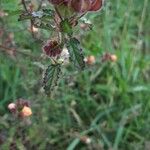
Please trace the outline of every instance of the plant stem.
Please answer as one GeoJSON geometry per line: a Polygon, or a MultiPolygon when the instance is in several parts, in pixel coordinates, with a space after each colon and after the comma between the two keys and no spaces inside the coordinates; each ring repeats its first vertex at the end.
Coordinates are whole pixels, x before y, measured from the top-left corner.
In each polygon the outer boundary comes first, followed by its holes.
{"type": "Polygon", "coordinates": [[[55,5],[55,10],[57,14],[61,20],[62,22],[63,19],[57,7],[55,5]]]}

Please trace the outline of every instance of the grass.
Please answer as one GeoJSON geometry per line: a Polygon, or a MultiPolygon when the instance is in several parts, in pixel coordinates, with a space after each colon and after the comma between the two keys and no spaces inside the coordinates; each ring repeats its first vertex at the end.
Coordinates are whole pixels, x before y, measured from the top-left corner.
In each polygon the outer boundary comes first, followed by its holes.
{"type": "MultiPolygon", "coordinates": [[[[84,51],[86,55],[94,55],[96,58],[96,64],[87,67],[85,71],[81,72],[73,71],[69,67],[64,69],[65,75],[61,78],[59,86],[56,90],[51,98],[46,97],[41,91],[41,81],[42,73],[41,64],[47,64],[48,60],[40,61],[33,58],[41,56],[41,45],[35,41],[26,29],[26,23],[17,22],[17,15],[8,16],[1,21],[1,25],[9,32],[13,32],[15,42],[19,50],[28,55],[17,54],[17,58],[13,59],[5,52],[0,52],[0,139],[4,139],[4,143],[0,145],[0,149],[5,150],[9,149],[14,140],[16,141],[17,149],[21,150],[28,149],[35,149],[42,150],[46,149],[59,150],[88,150],[112,149],[115,150],[144,150],[150,141],[150,112],[150,90],[149,75],[150,57],[149,53],[150,45],[149,27],[150,23],[149,12],[149,0],[140,1],[136,0],[122,1],[118,0],[108,1],[103,11],[95,14],[88,14],[87,17],[93,24],[93,30],[82,35],[82,43],[85,47],[84,51]],[[12,120],[7,108],[8,103],[14,101],[20,97],[30,100],[32,104],[33,114],[31,118],[31,125],[23,126],[21,122],[19,123],[12,120]],[[117,54],[118,60],[116,63],[101,63],[100,58],[106,52],[117,54]],[[89,144],[82,143],[79,136],[87,136],[93,141],[89,144]],[[17,130],[21,123],[22,128],[19,131],[17,130]]],[[[3,9],[7,9],[7,4],[2,0],[1,4],[3,9]]],[[[14,0],[15,4],[18,3],[14,0]]]]}

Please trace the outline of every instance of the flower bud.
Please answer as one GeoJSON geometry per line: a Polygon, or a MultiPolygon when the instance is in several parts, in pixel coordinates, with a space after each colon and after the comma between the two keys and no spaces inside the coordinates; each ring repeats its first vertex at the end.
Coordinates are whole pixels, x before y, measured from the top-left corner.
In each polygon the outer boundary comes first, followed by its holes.
{"type": "Polygon", "coordinates": [[[30,107],[24,106],[22,110],[21,111],[21,116],[23,117],[27,117],[32,115],[32,111],[30,107]]]}
{"type": "Polygon", "coordinates": [[[103,4],[103,0],[91,0],[92,4],[91,5],[91,9],[90,7],[89,11],[95,11],[99,10],[102,6],[103,4]]]}
{"type": "Polygon", "coordinates": [[[80,136],[80,141],[86,144],[90,144],[92,142],[90,137],[86,136],[82,136],[81,138],[80,136]]]}
{"type": "Polygon", "coordinates": [[[16,112],[16,104],[15,103],[11,103],[8,105],[8,109],[12,112],[16,112]]]}
{"type": "Polygon", "coordinates": [[[115,54],[113,54],[110,56],[110,59],[112,62],[116,62],[118,58],[117,57],[115,54]]]}
{"type": "Polygon", "coordinates": [[[94,64],[96,62],[95,57],[96,56],[90,55],[92,56],[88,56],[86,59],[86,63],[90,65],[94,64]]]}

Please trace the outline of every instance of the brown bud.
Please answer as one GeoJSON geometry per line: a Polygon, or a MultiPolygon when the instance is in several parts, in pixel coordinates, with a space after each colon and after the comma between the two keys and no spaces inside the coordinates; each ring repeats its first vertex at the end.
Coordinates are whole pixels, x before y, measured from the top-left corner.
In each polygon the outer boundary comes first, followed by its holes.
{"type": "Polygon", "coordinates": [[[17,107],[17,108],[21,109],[25,106],[29,106],[29,101],[25,100],[21,98],[19,99],[18,99],[16,103],[17,107]]]}
{"type": "Polygon", "coordinates": [[[115,54],[107,53],[105,53],[102,57],[102,61],[104,62],[105,61],[109,61],[116,62],[118,58],[117,57],[115,54]]]}

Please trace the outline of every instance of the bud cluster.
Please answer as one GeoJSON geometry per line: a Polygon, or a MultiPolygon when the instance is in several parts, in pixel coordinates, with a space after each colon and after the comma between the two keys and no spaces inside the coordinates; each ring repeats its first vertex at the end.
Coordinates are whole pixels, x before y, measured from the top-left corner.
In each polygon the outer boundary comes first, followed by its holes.
{"type": "MultiPolygon", "coordinates": [[[[85,30],[92,29],[92,24],[89,22],[85,22],[85,20],[79,20],[87,13],[93,11],[97,11],[101,9],[103,5],[104,0],[47,0],[53,5],[53,9],[49,8],[43,8],[42,5],[34,12],[33,7],[31,4],[28,9],[24,0],[23,6],[25,10],[19,17],[18,21],[30,20],[31,24],[31,30],[33,37],[34,37],[43,43],[40,36],[36,37],[35,32],[38,32],[38,28],[51,31],[51,37],[49,37],[47,41],[43,44],[42,49],[46,56],[50,57],[51,63],[46,70],[43,80],[43,86],[46,94],[49,95],[54,88],[57,84],[60,77],[62,71],[61,69],[62,65],[67,64],[70,62],[78,69],[81,71],[85,68],[85,63],[91,65],[96,62],[94,56],[90,56],[86,58],[86,62],[84,59],[84,54],[82,48],[81,43],[78,38],[82,36],[75,35],[76,32],[80,34],[79,31],[81,29],[85,30]],[[83,22],[79,28],[76,26],[82,22],[83,22]],[[63,50],[67,48],[67,53],[63,50]]],[[[18,110],[18,114],[22,114],[25,116],[31,115],[32,113],[29,106],[23,106],[19,112],[18,110]]],[[[14,107],[14,103],[12,106],[14,107]]]]}
{"type": "Polygon", "coordinates": [[[108,61],[115,62],[116,62],[118,58],[117,57],[115,54],[105,53],[102,57],[102,62],[108,61]]]}
{"type": "Polygon", "coordinates": [[[8,106],[9,111],[17,117],[20,118],[24,118],[32,115],[32,111],[29,105],[29,102],[27,100],[21,99],[19,99],[15,102],[17,103],[10,103],[8,106]]]}

